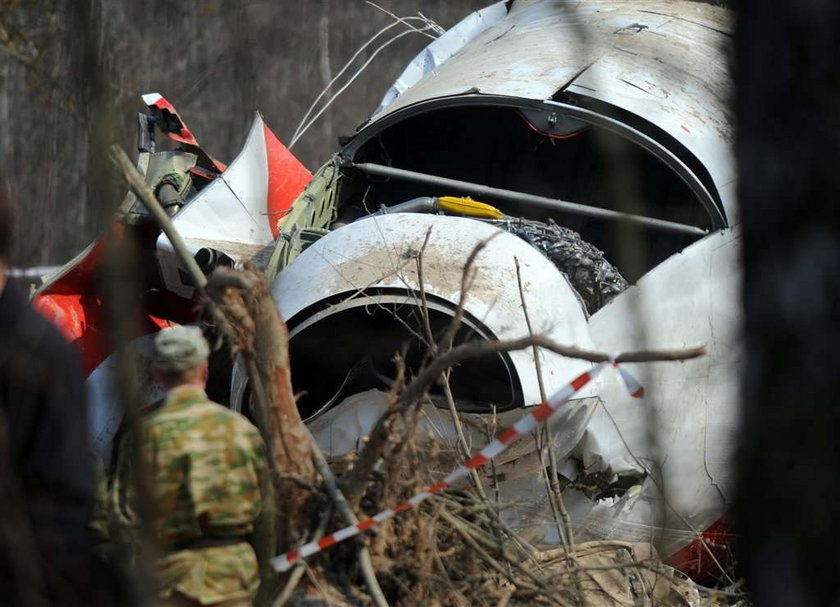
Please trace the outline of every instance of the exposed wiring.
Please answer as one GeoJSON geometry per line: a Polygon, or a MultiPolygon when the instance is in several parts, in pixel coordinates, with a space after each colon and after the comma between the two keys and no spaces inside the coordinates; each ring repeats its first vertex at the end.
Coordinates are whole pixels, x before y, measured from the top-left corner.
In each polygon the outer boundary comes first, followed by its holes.
{"type": "Polygon", "coordinates": [[[367,4],[383,12],[399,22],[401,22],[408,26],[414,28],[406,21],[409,19],[422,19],[429,27],[422,30],[416,30],[420,33],[434,40],[437,37],[424,31],[429,28],[439,36],[445,32],[445,30],[432,20],[426,17],[422,13],[418,11],[418,17],[412,17],[402,18],[390,11],[382,7],[370,0],[366,0],[366,4],[367,4]]]}
{"type": "MultiPolygon", "coordinates": [[[[368,3],[393,17],[395,21],[381,29],[363,44],[344,65],[341,69],[330,81],[312,103],[298,125],[292,136],[290,147],[294,144],[331,103],[337,95],[341,93],[350,83],[344,86],[337,94],[332,97],[312,120],[308,124],[307,122],[318,103],[343,74],[345,73],[361,54],[365,50],[384,33],[396,26],[401,24],[406,25],[410,29],[385,43],[374,51],[371,59],[383,48],[405,33],[417,32],[432,37],[427,31],[431,30],[436,31],[441,29],[438,25],[423,16],[398,17],[392,13],[370,2],[368,3]],[[425,25],[421,28],[416,27],[408,21],[419,21],[425,25]]],[[[363,66],[350,80],[351,83],[368,64],[369,60],[363,66]]]]}
{"type": "Polygon", "coordinates": [[[292,136],[293,140],[298,137],[300,130],[308,119],[315,107],[332,86],[346,71],[364,50],[374,42],[377,38],[390,29],[398,25],[398,22],[395,22],[381,29],[369,39],[361,46],[357,50],[341,69],[329,82],[312,103],[298,125],[292,136]]]}
{"type": "Polygon", "coordinates": [[[356,72],[347,83],[340,88],[309,121],[304,127],[299,129],[297,135],[293,137],[288,147],[290,149],[330,106],[335,99],[346,90],[367,67],[380,52],[389,45],[405,35],[416,33],[414,29],[401,32],[382,44],[372,53],[370,57],[356,72]]]}

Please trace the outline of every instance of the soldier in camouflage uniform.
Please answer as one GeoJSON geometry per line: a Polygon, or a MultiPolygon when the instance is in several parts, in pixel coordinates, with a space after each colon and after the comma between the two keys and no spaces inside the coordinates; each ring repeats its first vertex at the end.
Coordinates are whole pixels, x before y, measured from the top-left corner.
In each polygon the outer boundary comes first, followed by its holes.
{"type": "MultiPolygon", "coordinates": [[[[162,330],[155,340],[154,378],[169,391],[161,406],[144,418],[139,448],[151,486],[154,514],[154,529],[162,556],[155,568],[164,605],[210,605],[218,607],[242,607],[252,605],[259,583],[257,559],[248,539],[269,492],[265,446],[257,429],[239,414],[209,400],[204,391],[207,378],[209,348],[199,329],[185,326],[162,330]]],[[[112,507],[121,524],[137,529],[139,521],[136,508],[130,444],[121,447],[111,494],[112,507]]]]}

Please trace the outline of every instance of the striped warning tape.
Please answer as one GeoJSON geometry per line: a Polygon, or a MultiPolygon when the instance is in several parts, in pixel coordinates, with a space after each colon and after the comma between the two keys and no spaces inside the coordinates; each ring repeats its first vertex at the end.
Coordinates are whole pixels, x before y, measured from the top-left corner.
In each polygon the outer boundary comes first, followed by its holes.
{"type": "Polygon", "coordinates": [[[469,472],[482,466],[504,451],[517,440],[533,431],[538,425],[546,420],[562,405],[600,373],[605,367],[612,365],[617,368],[628,390],[633,397],[640,398],[645,392],[640,383],[629,373],[612,360],[598,364],[590,370],[582,373],[519,420],[513,426],[502,432],[479,452],[440,481],[394,507],[383,511],[370,518],[303,545],[299,549],[288,552],[272,559],[272,565],[279,572],[285,572],[298,561],[363,532],[393,517],[399,513],[412,508],[461,479],[467,476],[469,472]]]}

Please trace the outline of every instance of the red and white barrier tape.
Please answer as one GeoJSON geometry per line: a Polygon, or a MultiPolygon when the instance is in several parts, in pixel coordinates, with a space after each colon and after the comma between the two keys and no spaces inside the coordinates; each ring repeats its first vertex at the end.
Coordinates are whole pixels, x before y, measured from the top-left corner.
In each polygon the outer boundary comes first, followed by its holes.
{"type": "Polygon", "coordinates": [[[598,375],[605,367],[612,365],[617,368],[628,390],[633,397],[639,398],[643,396],[644,390],[640,383],[628,372],[613,361],[606,361],[581,374],[519,420],[513,426],[502,432],[476,455],[453,471],[442,480],[391,509],[385,510],[370,518],[303,545],[299,548],[272,559],[272,565],[279,572],[287,571],[299,560],[310,556],[367,530],[399,513],[417,506],[423,501],[446,488],[455,482],[467,476],[469,472],[482,466],[504,451],[512,444],[535,429],[540,423],[545,421],[576,393],[598,375]]]}

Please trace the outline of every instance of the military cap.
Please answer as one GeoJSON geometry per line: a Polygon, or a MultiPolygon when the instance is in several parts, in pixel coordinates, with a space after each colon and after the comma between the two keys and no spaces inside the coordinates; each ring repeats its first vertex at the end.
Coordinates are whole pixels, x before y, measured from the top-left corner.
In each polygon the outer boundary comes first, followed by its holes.
{"type": "Polygon", "coordinates": [[[200,328],[193,326],[178,326],[161,330],[154,339],[154,365],[163,372],[184,372],[196,367],[209,357],[209,347],[200,328]]]}

